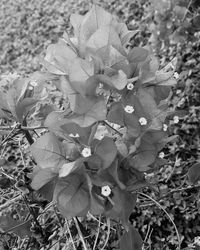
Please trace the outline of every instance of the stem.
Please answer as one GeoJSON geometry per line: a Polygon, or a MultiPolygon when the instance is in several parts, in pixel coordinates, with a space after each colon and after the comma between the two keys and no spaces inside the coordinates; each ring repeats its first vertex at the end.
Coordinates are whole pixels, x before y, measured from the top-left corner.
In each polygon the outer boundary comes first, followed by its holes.
{"type": "Polygon", "coordinates": [[[79,236],[81,241],[83,245],[83,249],[86,250],[87,250],[87,247],[85,242],[81,231],[79,225],[77,218],[74,218],[74,220],[79,236]]]}
{"type": "Polygon", "coordinates": [[[13,128],[12,126],[12,130],[10,132],[6,137],[1,143],[2,146],[9,138],[14,131],[19,125],[20,124],[16,124],[13,128]]]}
{"type": "MultiPolygon", "coordinates": [[[[27,130],[23,130],[24,133],[26,138],[30,145],[31,145],[35,142],[34,141],[29,131],[27,130]]],[[[25,119],[23,122],[24,127],[25,126],[27,126],[27,123],[25,119]]]]}
{"type": "Polygon", "coordinates": [[[141,192],[136,192],[139,194],[149,199],[157,205],[160,209],[164,211],[164,212],[172,223],[175,229],[176,235],[177,235],[178,243],[178,249],[180,250],[181,248],[181,241],[179,233],[177,228],[176,225],[173,220],[169,214],[158,202],[148,195],[141,192]]]}
{"type": "Polygon", "coordinates": [[[97,243],[100,231],[101,223],[101,214],[99,217],[98,228],[98,230],[96,236],[93,248],[93,250],[95,250],[97,243]]]}
{"type": "Polygon", "coordinates": [[[45,237],[42,226],[40,224],[35,213],[34,209],[30,206],[29,206],[26,196],[22,195],[22,196],[27,207],[34,220],[36,224],[40,230],[41,234],[41,235],[44,239],[45,237]]]}
{"type": "Polygon", "coordinates": [[[114,131],[119,135],[122,137],[124,135],[121,133],[110,125],[110,124],[105,121],[103,121],[103,123],[114,131]]]}
{"type": "Polygon", "coordinates": [[[110,233],[110,218],[107,218],[107,228],[108,226],[107,236],[104,244],[102,248],[101,249],[101,250],[105,250],[104,249],[107,245],[109,239],[110,233]]]}
{"type": "Polygon", "coordinates": [[[69,225],[68,221],[66,219],[67,229],[69,233],[70,239],[74,250],[76,250],[75,244],[73,239],[69,225]]]}

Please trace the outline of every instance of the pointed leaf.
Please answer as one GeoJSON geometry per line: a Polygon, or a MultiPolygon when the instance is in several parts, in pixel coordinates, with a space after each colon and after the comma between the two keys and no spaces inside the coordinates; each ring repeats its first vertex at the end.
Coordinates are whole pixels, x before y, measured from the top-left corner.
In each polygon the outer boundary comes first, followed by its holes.
{"type": "Polygon", "coordinates": [[[72,122],[76,123],[81,127],[88,127],[95,123],[95,122],[105,120],[106,118],[107,111],[105,101],[100,98],[100,100],[93,105],[85,114],[79,115],[73,115],[69,118],[72,122]]]}
{"type": "Polygon", "coordinates": [[[89,191],[85,180],[82,175],[75,174],[77,175],[73,174],[63,178],[60,178],[56,185],[54,193],[54,202],[56,202],[59,209],[63,216],[69,219],[76,216],[85,216],[89,207],[90,199],[89,195],[89,191]]]}
{"type": "Polygon", "coordinates": [[[77,160],[72,162],[64,163],[61,167],[59,171],[59,177],[65,177],[69,175],[71,173],[80,168],[83,163],[83,159],[79,159],[77,160]]]}
{"type": "Polygon", "coordinates": [[[129,218],[136,204],[137,195],[136,194],[132,194],[128,192],[120,190],[118,187],[116,187],[112,190],[113,194],[112,199],[114,205],[113,206],[111,210],[106,211],[106,216],[109,217],[117,219],[120,219],[127,230],[130,223],[129,218]]]}
{"type": "Polygon", "coordinates": [[[97,76],[99,81],[104,84],[106,84],[111,87],[113,88],[113,87],[119,90],[120,90],[124,89],[127,84],[127,77],[125,73],[121,70],[120,69],[117,73],[112,76],[100,75],[97,76]]]}
{"type": "Polygon", "coordinates": [[[70,63],[69,72],[69,76],[70,84],[74,90],[81,94],[83,96],[87,95],[87,93],[86,89],[91,88],[94,83],[86,80],[88,80],[94,73],[94,66],[92,60],[91,62],[84,60],[80,58],[76,58],[70,63]],[[86,87],[86,81],[87,81],[87,85],[90,85],[86,87]]]}
{"type": "Polygon", "coordinates": [[[143,242],[141,237],[137,230],[132,226],[130,226],[128,232],[125,232],[125,233],[122,237],[120,241],[120,250],[142,250],[142,248],[143,242]]]}
{"type": "Polygon", "coordinates": [[[24,117],[27,115],[36,104],[38,101],[38,100],[31,98],[26,98],[17,103],[16,108],[16,114],[19,121],[22,122],[24,117]]]}
{"type": "Polygon", "coordinates": [[[117,154],[117,148],[114,142],[111,138],[108,137],[104,137],[97,145],[95,149],[95,154],[99,156],[102,159],[103,163],[103,167],[104,169],[109,167],[114,160],[117,154]]]}
{"type": "Polygon", "coordinates": [[[30,186],[31,184],[31,186],[34,190],[38,190],[43,186],[49,182],[54,178],[55,178],[57,174],[50,169],[41,169],[34,174],[33,175],[31,179],[32,179],[30,186]]]}
{"type": "Polygon", "coordinates": [[[98,29],[90,38],[87,43],[87,48],[89,48],[91,50],[96,51],[106,46],[112,46],[122,54],[124,54],[124,51],[122,46],[121,41],[118,34],[117,33],[111,25],[107,25],[109,26],[104,26],[98,29]]]}
{"type": "Polygon", "coordinates": [[[52,44],[48,46],[45,58],[43,62],[49,71],[50,72],[54,74],[64,75],[68,75],[69,69],[70,64],[71,66],[71,61],[78,56],[76,54],[63,40],[58,40],[60,41],[56,44],[52,44]]]}
{"type": "Polygon", "coordinates": [[[65,155],[63,151],[62,145],[58,140],[54,133],[47,133],[43,135],[40,138],[30,146],[30,149],[31,153],[39,166],[44,169],[49,168],[58,169],[59,167],[65,159],[65,155]]]}
{"type": "Polygon", "coordinates": [[[129,52],[128,57],[129,62],[132,63],[132,62],[135,63],[139,63],[145,61],[148,55],[149,55],[149,51],[143,48],[137,47],[134,48],[129,52]]]}

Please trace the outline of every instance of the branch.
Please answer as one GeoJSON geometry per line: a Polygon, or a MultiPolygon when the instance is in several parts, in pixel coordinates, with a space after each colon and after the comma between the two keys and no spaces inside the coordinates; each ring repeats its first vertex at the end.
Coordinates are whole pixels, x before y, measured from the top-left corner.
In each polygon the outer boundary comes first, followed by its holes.
{"type": "Polygon", "coordinates": [[[79,235],[81,241],[83,245],[83,249],[86,250],[87,250],[87,247],[83,237],[82,233],[80,229],[79,224],[76,217],[75,219],[74,217],[74,221],[79,235]]]}
{"type": "Polygon", "coordinates": [[[103,121],[103,123],[114,131],[122,137],[124,135],[121,133],[110,125],[110,124],[105,121],[103,121]]]}
{"type": "Polygon", "coordinates": [[[107,236],[104,244],[102,248],[101,249],[101,250],[105,250],[104,249],[107,245],[109,239],[110,233],[110,218],[107,218],[107,225],[108,229],[107,232],[107,236]]]}
{"type": "Polygon", "coordinates": [[[97,243],[100,231],[101,223],[101,214],[99,217],[98,228],[98,230],[96,235],[94,244],[93,249],[94,250],[95,250],[97,243]]]}

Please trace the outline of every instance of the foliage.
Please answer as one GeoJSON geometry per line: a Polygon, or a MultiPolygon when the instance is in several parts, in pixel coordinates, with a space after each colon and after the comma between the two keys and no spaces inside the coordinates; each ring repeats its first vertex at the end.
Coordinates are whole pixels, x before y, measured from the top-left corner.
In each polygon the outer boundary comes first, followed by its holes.
{"type": "Polygon", "coordinates": [[[199,25],[200,16],[199,13],[199,5],[197,1],[184,1],[180,0],[172,1],[171,0],[167,1],[160,1],[158,5],[157,1],[151,0],[150,2],[150,6],[147,7],[147,13],[151,13],[152,18],[148,17],[149,19],[149,25],[150,25],[149,29],[151,33],[150,41],[153,45],[155,49],[161,48],[163,49],[167,46],[179,44],[183,44],[187,38],[187,41],[194,41],[198,39],[199,25]]]}

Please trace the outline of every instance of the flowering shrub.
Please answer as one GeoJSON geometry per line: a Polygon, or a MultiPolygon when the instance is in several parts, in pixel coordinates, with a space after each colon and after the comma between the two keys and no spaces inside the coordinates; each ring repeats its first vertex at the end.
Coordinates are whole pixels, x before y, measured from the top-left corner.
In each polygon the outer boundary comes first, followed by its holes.
{"type": "Polygon", "coordinates": [[[79,216],[85,216],[89,212],[94,215],[102,214],[109,218],[119,220],[128,231],[121,239],[121,249],[141,249],[142,241],[134,228],[130,225],[129,217],[136,204],[138,189],[150,185],[145,178],[145,173],[153,172],[165,163],[161,153],[163,146],[175,138],[168,135],[168,124],[174,113],[168,106],[172,86],[176,85],[175,59],[160,70],[158,61],[146,47],[131,47],[129,41],[137,34],[137,30],[133,31],[128,30],[125,24],[120,22],[113,16],[95,4],[90,11],[84,15],[72,14],[70,19],[74,32],[73,38],[65,33],[58,43],[49,45],[42,63],[46,71],[35,73],[26,79],[17,78],[9,79],[10,87],[1,86],[0,116],[17,122],[13,129],[22,129],[30,143],[30,152],[36,164],[32,176],[31,187],[35,190],[40,190],[48,185],[48,194],[42,194],[49,200],[56,204],[63,216],[68,219],[79,216]],[[31,135],[27,125],[31,117],[35,118],[35,114],[51,93],[54,84],[61,92],[64,99],[63,110],[55,111],[50,108],[42,116],[42,124],[48,131],[34,140],[31,135]],[[129,243],[130,236],[136,237],[135,242],[129,243]]]}

